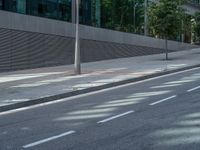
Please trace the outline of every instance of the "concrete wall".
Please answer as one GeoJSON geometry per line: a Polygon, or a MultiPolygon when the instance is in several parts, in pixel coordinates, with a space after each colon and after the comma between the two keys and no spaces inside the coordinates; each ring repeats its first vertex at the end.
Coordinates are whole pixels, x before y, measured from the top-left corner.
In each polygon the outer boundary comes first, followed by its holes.
{"type": "MultiPolygon", "coordinates": [[[[0,11],[0,72],[32,68],[71,64],[74,62],[74,37],[75,29],[74,24],[61,21],[54,20],[24,15],[2,11],[0,11]]],[[[109,30],[85,26],[81,25],[81,62],[88,62],[109,59],[146,55],[162,53],[164,52],[164,40],[137,35],[109,30]]],[[[196,46],[188,44],[170,41],[168,47],[172,50],[181,50],[193,48],[196,46]]]]}
{"type": "MultiPolygon", "coordinates": [[[[18,14],[4,11],[0,11],[0,27],[3,28],[13,29],[18,30],[32,32],[36,32],[40,33],[56,35],[68,37],[74,37],[75,33],[75,28],[74,24],[55,20],[37,17],[18,14]]],[[[83,39],[107,42],[112,42],[117,43],[134,45],[150,47],[157,48],[164,48],[165,43],[164,40],[133,34],[121,32],[110,30],[85,26],[81,25],[80,30],[81,36],[83,39]]],[[[174,50],[180,50],[189,49],[194,47],[196,46],[184,43],[169,41],[168,44],[169,49],[174,50]]]]}

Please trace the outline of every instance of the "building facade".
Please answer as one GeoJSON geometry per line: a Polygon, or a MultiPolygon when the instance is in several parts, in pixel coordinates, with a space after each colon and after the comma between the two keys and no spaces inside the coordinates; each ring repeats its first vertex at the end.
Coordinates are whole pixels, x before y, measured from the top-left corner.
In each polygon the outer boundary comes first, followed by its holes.
{"type": "MultiPolygon", "coordinates": [[[[0,0],[0,72],[14,70],[40,67],[60,65],[72,64],[74,60],[74,41],[75,29],[74,25],[75,19],[75,0],[0,0]]],[[[145,55],[163,52],[164,44],[163,40],[144,36],[144,15],[145,9],[144,0],[81,0],[80,10],[81,36],[81,58],[83,62],[95,61],[123,57],[129,57],[141,55],[145,55]]],[[[194,47],[191,45],[178,42],[170,41],[169,46],[170,50],[180,50],[194,47]]]]}
{"type": "MultiPolygon", "coordinates": [[[[142,34],[142,30],[144,23],[144,4],[143,0],[134,0],[130,1],[124,0],[81,0],[80,13],[80,23],[86,25],[98,27],[105,28],[127,32],[137,32],[142,34]]],[[[65,21],[73,22],[74,15],[73,11],[74,5],[74,0],[0,0],[0,9],[12,12],[29,15],[48,18],[65,21]]]]}

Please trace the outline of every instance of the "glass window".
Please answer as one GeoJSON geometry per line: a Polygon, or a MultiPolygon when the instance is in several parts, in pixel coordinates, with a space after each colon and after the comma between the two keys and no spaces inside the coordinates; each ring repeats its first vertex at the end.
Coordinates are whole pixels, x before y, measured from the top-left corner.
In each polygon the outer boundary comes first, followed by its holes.
{"type": "Polygon", "coordinates": [[[25,14],[26,12],[26,0],[17,0],[16,2],[17,12],[25,14]]]}
{"type": "Polygon", "coordinates": [[[58,4],[57,0],[46,0],[45,4],[46,6],[45,13],[44,11],[45,16],[49,18],[54,18],[55,20],[58,16],[58,4]]]}
{"type": "Polygon", "coordinates": [[[81,0],[80,13],[80,22],[85,25],[89,25],[97,27],[101,27],[116,30],[127,32],[134,32],[139,34],[143,34],[144,32],[144,0],[117,0],[119,1],[113,0],[81,0]]]}
{"type": "Polygon", "coordinates": [[[0,7],[5,10],[16,12],[21,13],[26,13],[26,0],[0,0],[0,7]]]}
{"type": "Polygon", "coordinates": [[[0,9],[26,14],[37,16],[45,17],[50,18],[68,21],[71,21],[72,9],[71,11],[72,0],[0,0],[0,9]]]}
{"type": "Polygon", "coordinates": [[[139,34],[143,34],[144,30],[144,0],[117,0],[119,1],[113,0],[101,0],[101,27],[106,28],[117,30],[125,32],[134,32],[139,34]]]}
{"type": "Polygon", "coordinates": [[[16,0],[4,0],[4,9],[9,11],[13,11],[16,12],[16,0]]]}
{"type": "Polygon", "coordinates": [[[71,0],[59,0],[58,3],[58,17],[60,20],[64,20],[71,21],[71,17],[72,13],[71,7],[72,3],[71,0]]]}
{"type": "Polygon", "coordinates": [[[70,21],[71,19],[71,0],[33,0],[27,0],[28,5],[27,5],[28,7],[27,12],[28,10],[28,14],[38,16],[46,17],[56,19],[70,21]]]}
{"type": "Polygon", "coordinates": [[[44,0],[27,0],[28,4],[27,6],[27,10],[28,14],[38,16],[45,16],[45,12],[47,8],[46,4],[44,0]]]}
{"type": "Polygon", "coordinates": [[[101,21],[101,0],[83,0],[81,1],[80,14],[80,21],[82,24],[89,25],[93,26],[100,27],[101,21]]]}
{"type": "Polygon", "coordinates": [[[81,1],[80,12],[80,22],[83,24],[88,25],[92,25],[92,1],[90,0],[83,0],[81,1]]]}
{"type": "Polygon", "coordinates": [[[0,9],[4,8],[3,7],[3,0],[0,0],[0,9]]]}

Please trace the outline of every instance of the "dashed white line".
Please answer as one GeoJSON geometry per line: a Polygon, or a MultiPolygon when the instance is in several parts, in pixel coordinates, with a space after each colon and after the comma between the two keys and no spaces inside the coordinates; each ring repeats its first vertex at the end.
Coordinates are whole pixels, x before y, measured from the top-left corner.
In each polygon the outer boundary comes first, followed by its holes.
{"type": "Polygon", "coordinates": [[[113,120],[117,118],[122,117],[129,114],[133,113],[135,111],[131,110],[133,111],[129,111],[115,116],[102,120],[96,123],[98,123],[99,124],[107,122],[113,120]]]}
{"type": "Polygon", "coordinates": [[[187,92],[191,92],[196,90],[199,89],[200,89],[200,86],[187,90],[187,92]]]}
{"type": "Polygon", "coordinates": [[[149,104],[151,106],[161,103],[174,98],[178,96],[177,95],[173,95],[173,96],[160,100],[153,103],[149,104]]]}
{"type": "Polygon", "coordinates": [[[38,141],[30,144],[24,145],[23,148],[26,148],[24,149],[36,146],[50,141],[63,137],[71,134],[75,133],[75,131],[69,131],[64,133],[63,133],[59,135],[58,135],[48,138],[41,140],[38,141]]]}

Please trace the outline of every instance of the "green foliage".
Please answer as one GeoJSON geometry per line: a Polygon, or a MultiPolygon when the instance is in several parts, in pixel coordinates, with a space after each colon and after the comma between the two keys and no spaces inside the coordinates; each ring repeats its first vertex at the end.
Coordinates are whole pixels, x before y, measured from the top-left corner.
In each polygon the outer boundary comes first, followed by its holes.
{"type": "Polygon", "coordinates": [[[158,37],[171,39],[175,39],[179,36],[182,31],[181,32],[182,17],[183,19],[184,10],[179,6],[185,1],[181,0],[160,0],[159,3],[156,3],[151,6],[150,5],[149,14],[149,23],[150,29],[153,35],[158,37]]]}

